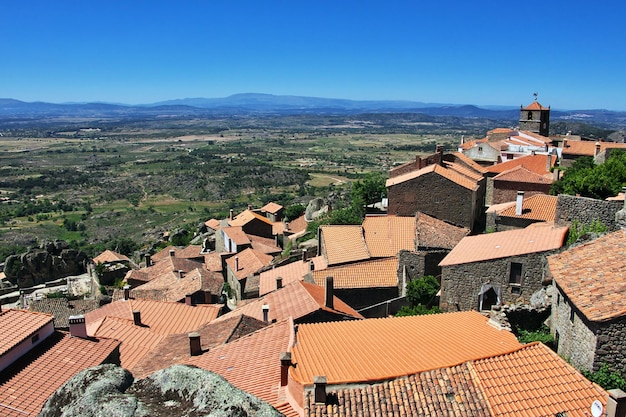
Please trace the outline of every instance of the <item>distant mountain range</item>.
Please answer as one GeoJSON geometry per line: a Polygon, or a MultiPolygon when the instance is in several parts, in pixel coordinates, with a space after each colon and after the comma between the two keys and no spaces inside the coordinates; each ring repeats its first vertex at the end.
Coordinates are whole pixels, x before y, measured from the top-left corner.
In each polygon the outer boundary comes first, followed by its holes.
{"type": "MultiPolygon", "coordinates": [[[[449,116],[467,118],[483,118],[499,120],[519,120],[519,107],[460,105],[404,101],[370,100],[366,101],[250,93],[233,95],[223,98],[186,98],[141,105],[128,105],[104,103],[77,103],[59,104],[40,102],[25,102],[8,98],[0,100],[0,118],[83,117],[140,117],[205,115],[288,114],[355,114],[359,113],[406,112],[422,113],[434,116],[449,116]]],[[[585,110],[565,111],[551,110],[551,120],[573,120],[617,126],[626,126],[626,112],[620,112],[604,110],[585,110]]]]}

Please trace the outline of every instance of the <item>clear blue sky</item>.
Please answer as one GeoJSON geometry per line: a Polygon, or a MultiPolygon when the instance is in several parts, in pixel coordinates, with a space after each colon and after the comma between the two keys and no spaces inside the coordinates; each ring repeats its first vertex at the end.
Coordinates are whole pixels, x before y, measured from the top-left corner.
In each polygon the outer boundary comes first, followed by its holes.
{"type": "Polygon", "coordinates": [[[538,92],[541,104],[559,109],[603,108],[626,111],[626,4],[623,0],[514,2],[504,0],[484,1],[371,1],[225,0],[221,1],[95,0],[8,0],[3,2],[0,23],[0,97],[29,101],[68,102],[100,101],[135,104],[190,97],[219,97],[248,92],[353,99],[393,99],[443,103],[489,105],[516,105],[532,103],[534,92],[538,92]]]}

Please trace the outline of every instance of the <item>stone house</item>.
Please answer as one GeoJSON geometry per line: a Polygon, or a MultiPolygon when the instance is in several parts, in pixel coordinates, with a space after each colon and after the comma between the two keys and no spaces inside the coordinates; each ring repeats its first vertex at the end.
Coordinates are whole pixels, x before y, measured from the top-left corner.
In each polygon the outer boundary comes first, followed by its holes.
{"type": "Polygon", "coordinates": [[[264,206],[260,209],[261,213],[265,215],[267,219],[274,223],[282,221],[284,217],[284,212],[285,210],[283,206],[273,202],[270,202],[264,206]]]}
{"type": "Polygon", "coordinates": [[[539,290],[546,284],[544,276],[544,267],[546,263],[546,256],[556,253],[565,243],[568,227],[556,227],[538,224],[522,229],[505,231],[465,237],[459,243],[439,264],[442,269],[440,307],[443,311],[488,310],[495,305],[511,303],[528,303],[532,294],[539,290]]]}
{"type": "Polygon", "coordinates": [[[622,143],[605,142],[601,141],[575,140],[571,137],[567,136],[562,140],[562,148],[560,165],[564,167],[568,167],[572,165],[575,160],[584,156],[593,157],[596,164],[604,163],[608,158],[612,150],[617,149],[626,150],[626,144],[622,143]]]}
{"type": "Polygon", "coordinates": [[[265,268],[269,266],[273,259],[273,256],[264,253],[251,248],[248,248],[243,251],[227,259],[226,258],[225,279],[230,290],[229,302],[234,302],[235,304],[242,299],[255,298],[259,296],[260,274],[265,268]]]}
{"type": "Polygon", "coordinates": [[[453,224],[475,230],[480,229],[483,208],[485,184],[483,176],[484,168],[457,152],[453,154],[442,156],[440,163],[428,165],[416,170],[402,170],[399,176],[396,170],[390,171],[390,177],[386,183],[388,194],[388,214],[403,216],[414,216],[418,211],[453,224]]]}
{"type": "Polygon", "coordinates": [[[587,370],[597,370],[605,363],[613,370],[626,374],[626,301],[624,297],[626,290],[626,263],[623,258],[626,251],[626,231],[618,230],[581,245],[573,247],[561,253],[548,257],[548,277],[552,279],[557,292],[552,297],[552,306],[551,331],[555,337],[559,355],[565,358],[577,368],[587,370]]]}
{"type": "Polygon", "coordinates": [[[487,211],[487,215],[486,230],[497,231],[501,231],[525,228],[534,223],[542,222],[553,223],[555,222],[558,197],[541,194],[536,194],[527,198],[523,191],[519,191],[516,200],[509,202],[491,206],[487,211]]]}

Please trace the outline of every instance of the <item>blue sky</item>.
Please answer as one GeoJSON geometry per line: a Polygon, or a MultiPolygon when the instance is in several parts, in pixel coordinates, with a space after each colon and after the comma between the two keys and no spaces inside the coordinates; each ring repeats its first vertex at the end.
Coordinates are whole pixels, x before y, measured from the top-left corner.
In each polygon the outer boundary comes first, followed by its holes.
{"type": "Polygon", "coordinates": [[[67,0],[53,1],[7,0],[3,5],[0,29],[0,97],[29,101],[68,102],[100,101],[135,104],[190,97],[219,97],[248,92],[335,98],[408,100],[439,103],[511,105],[530,104],[536,91],[542,104],[559,109],[593,109],[626,110],[626,2],[616,0],[592,2],[578,0],[534,2],[484,1],[334,1],[238,0],[221,1],[67,0]]]}

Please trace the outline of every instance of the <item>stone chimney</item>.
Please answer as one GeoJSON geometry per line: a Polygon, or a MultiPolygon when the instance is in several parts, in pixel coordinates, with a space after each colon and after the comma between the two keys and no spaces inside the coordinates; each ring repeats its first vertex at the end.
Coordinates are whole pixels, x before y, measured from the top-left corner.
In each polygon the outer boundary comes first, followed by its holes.
{"type": "Polygon", "coordinates": [[[315,270],[315,266],[313,261],[311,260],[309,260],[309,267],[310,271],[314,271],[315,270]]]}
{"type": "Polygon", "coordinates": [[[195,306],[195,304],[193,300],[193,298],[191,294],[186,294],[185,297],[185,304],[189,306],[195,306]]]}
{"type": "Polygon", "coordinates": [[[334,293],[334,287],[333,278],[332,276],[328,276],[327,278],[326,276],[325,294],[325,298],[324,303],[325,307],[330,309],[334,309],[334,297],[333,299],[334,293]]]}
{"type": "Polygon", "coordinates": [[[307,251],[305,248],[302,253],[302,261],[305,262],[307,261],[308,253],[307,255],[307,251]]]}
{"type": "Polygon", "coordinates": [[[233,220],[234,218],[234,211],[235,210],[231,209],[229,211],[229,220],[233,220]]]}
{"type": "Polygon", "coordinates": [[[517,194],[515,215],[517,216],[521,216],[523,212],[524,191],[518,191],[517,194]]]}
{"type": "Polygon", "coordinates": [[[235,256],[235,271],[238,271],[239,269],[239,260],[238,256],[235,256]]]}
{"type": "Polygon", "coordinates": [[[251,204],[248,204],[248,210],[252,211],[253,208],[251,204]]]}
{"type": "Polygon", "coordinates": [[[174,249],[170,249],[169,252],[169,256],[171,257],[175,257],[175,251],[174,249]]]}
{"type": "Polygon", "coordinates": [[[201,354],[202,352],[200,337],[200,334],[197,332],[193,332],[188,334],[189,339],[190,351],[190,355],[193,356],[197,356],[201,354]]]}
{"type": "Polygon", "coordinates": [[[130,285],[125,285],[123,288],[123,301],[126,301],[130,299],[130,285]]]}
{"type": "Polygon", "coordinates": [[[141,318],[141,314],[140,311],[136,310],[132,311],[134,324],[138,326],[142,326],[141,318]]]}
{"type": "Polygon", "coordinates": [[[71,337],[88,338],[85,319],[84,315],[78,315],[74,316],[71,316],[68,318],[70,334],[71,337]]]}
{"type": "Polygon", "coordinates": [[[569,147],[568,146],[568,139],[565,139],[564,137],[563,142],[563,146],[562,144],[563,148],[569,147]]]}
{"type": "Polygon", "coordinates": [[[177,277],[178,279],[182,279],[184,276],[184,271],[182,270],[177,270],[177,277]]]}
{"type": "Polygon", "coordinates": [[[444,165],[443,155],[444,147],[443,145],[438,145],[437,144],[436,149],[438,164],[442,166],[444,165]]]}
{"type": "Polygon", "coordinates": [[[281,277],[277,277],[276,280],[276,287],[277,289],[281,289],[283,286],[283,278],[281,277]]]}
{"type": "Polygon", "coordinates": [[[290,352],[281,352],[280,356],[281,372],[281,378],[280,387],[287,386],[288,382],[288,377],[289,369],[292,364],[292,357],[290,352]]]}
{"type": "Polygon", "coordinates": [[[317,404],[326,404],[326,392],[327,378],[324,376],[314,376],[314,402],[317,404]]]}
{"type": "Polygon", "coordinates": [[[149,253],[145,253],[144,256],[146,267],[150,267],[151,265],[151,255],[149,253]]]}
{"type": "Polygon", "coordinates": [[[594,157],[598,155],[600,152],[601,146],[600,142],[596,142],[595,144],[594,153],[594,157]]]}
{"type": "Polygon", "coordinates": [[[607,400],[606,413],[606,417],[626,417],[626,393],[619,389],[612,389],[608,391],[609,395],[607,400]]]}
{"type": "Polygon", "coordinates": [[[546,168],[546,172],[550,172],[552,167],[551,164],[552,156],[549,152],[547,155],[546,168]]]}
{"type": "Polygon", "coordinates": [[[263,322],[268,323],[269,323],[269,312],[270,306],[267,304],[263,304],[262,307],[263,322]]]}

